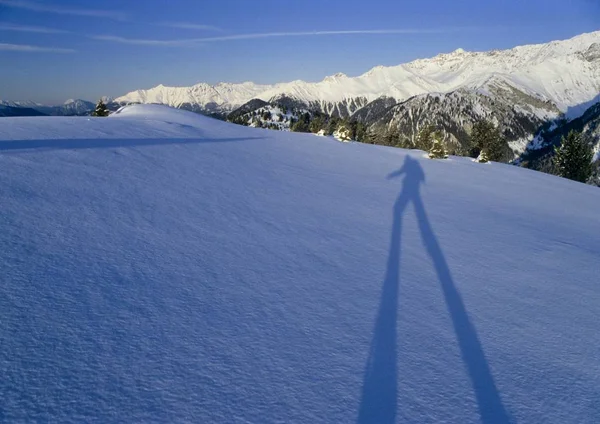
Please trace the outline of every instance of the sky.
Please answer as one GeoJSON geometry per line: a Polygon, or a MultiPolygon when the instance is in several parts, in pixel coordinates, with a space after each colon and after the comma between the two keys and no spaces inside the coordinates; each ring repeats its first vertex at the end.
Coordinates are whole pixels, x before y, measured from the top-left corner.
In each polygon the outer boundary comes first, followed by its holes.
{"type": "Polygon", "coordinates": [[[30,101],[57,105],[72,97],[94,101],[103,96],[117,97],[131,91],[158,85],[187,86],[198,83],[237,82],[275,83],[295,80],[318,81],[337,72],[357,76],[378,65],[391,66],[461,48],[472,51],[482,51],[569,38],[582,33],[600,30],[600,0],[411,0],[307,0],[288,2],[277,0],[250,1],[246,0],[105,0],[101,2],[82,0],[0,0],[0,100],[30,101]]]}

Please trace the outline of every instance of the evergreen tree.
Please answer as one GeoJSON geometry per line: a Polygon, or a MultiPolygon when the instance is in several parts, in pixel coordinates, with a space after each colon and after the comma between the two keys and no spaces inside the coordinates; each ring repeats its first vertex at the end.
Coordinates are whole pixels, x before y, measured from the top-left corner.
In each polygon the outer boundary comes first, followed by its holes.
{"type": "Polygon", "coordinates": [[[482,120],[474,124],[471,136],[473,147],[481,152],[485,152],[484,157],[489,161],[501,162],[505,160],[507,156],[508,145],[507,144],[499,129],[495,127],[492,123],[484,120],[482,120]]]}
{"type": "Polygon", "coordinates": [[[598,160],[592,163],[592,168],[593,168],[591,177],[589,178],[587,182],[588,184],[600,187],[600,161],[598,160]]]}
{"type": "Polygon", "coordinates": [[[414,145],[412,141],[406,135],[400,134],[397,142],[396,147],[407,149],[413,149],[414,145]]]}
{"type": "Polygon", "coordinates": [[[341,125],[334,133],[334,137],[337,139],[341,141],[350,141],[354,138],[352,138],[351,129],[344,125],[341,125]]]}
{"type": "Polygon", "coordinates": [[[339,118],[332,116],[334,117],[330,117],[327,123],[327,125],[325,129],[325,134],[328,135],[332,135],[334,131],[336,131],[340,123],[340,122],[339,118]]]}
{"type": "Polygon", "coordinates": [[[396,146],[399,144],[400,140],[400,135],[399,131],[397,127],[390,126],[385,133],[383,139],[383,143],[379,143],[388,146],[396,146]]]}
{"type": "Polygon", "coordinates": [[[325,128],[325,120],[323,116],[315,116],[309,125],[310,132],[314,133],[318,133],[321,130],[325,128]]]}
{"type": "Polygon", "coordinates": [[[372,144],[381,144],[381,141],[382,137],[379,131],[374,127],[370,127],[367,131],[365,143],[372,144]]]}
{"type": "Polygon", "coordinates": [[[367,129],[366,125],[360,122],[356,122],[355,137],[353,138],[357,141],[361,142],[365,142],[367,137],[367,129]]]}
{"type": "Polygon", "coordinates": [[[262,113],[262,118],[264,121],[268,121],[271,120],[272,116],[271,112],[268,110],[264,110],[262,113]]]}
{"type": "Polygon", "coordinates": [[[435,127],[432,125],[425,125],[419,132],[416,139],[415,144],[415,148],[425,151],[429,151],[432,147],[433,141],[433,134],[435,131],[435,127]]]}
{"type": "Polygon", "coordinates": [[[294,132],[310,132],[310,115],[307,111],[306,113],[301,114],[298,119],[295,123],[291,125],[290,130],[294,132]]]}
{"type": "Polygon", "coordinates": [[[436,131],[432,135],[432,145],[429,151],[429,158],[434,159],[444,159],[448,157],[442,135],[441,133],[436,131]]]}
{"type": "Polygon", "coordinates": [[[554,165],[558,175],[562,177],[581,182],[585,182],[591,177],[593,169],[592,161],[593,157],[593,152],[592,148],[583,138],[579,132],[571,131],[567,136],[562,138],[561,146],[555,149],[554,165]]]}
{"type": "Polygon", "coordinates": [[[489,162],[489,158],[486,150],[481,150],[481,151],[477,159],[477,161],[481,163],[485,163],[489,162]]]}
{"type": "Polygon", "coordinates": [[[105,117],[109,115],[109,111],[108,109],[102,100],[103,99],[100,99],[96,106],[95,110],[92,112],[91,116],[101,117],[105,117]]]}

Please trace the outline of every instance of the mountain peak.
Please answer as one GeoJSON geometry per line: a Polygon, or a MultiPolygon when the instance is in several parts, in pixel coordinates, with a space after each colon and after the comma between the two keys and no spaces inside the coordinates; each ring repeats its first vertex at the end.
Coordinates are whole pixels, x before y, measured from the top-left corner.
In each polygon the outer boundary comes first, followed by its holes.
{"type": "Polygon", "coordinates": [[[345,74],[340,72],[333,75],[325,77],[323,81],[326,82],[334,82],[338,80],[347,78],[349,77],[345,74]]]}

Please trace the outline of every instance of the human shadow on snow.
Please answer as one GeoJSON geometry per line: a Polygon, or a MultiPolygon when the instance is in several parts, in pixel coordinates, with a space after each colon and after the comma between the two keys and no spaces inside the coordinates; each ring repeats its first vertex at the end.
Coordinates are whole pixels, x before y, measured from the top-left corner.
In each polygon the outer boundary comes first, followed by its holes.
{"type": "Polygon", "coordinates": [[[410,202],[414,207],[423,244],[433,263],[445,300],[457,339],[463,361],[474,391],[482,423],[509,423],[510,419],[504,407],[475,328],[470,319],[463,300],[453,280],[447,263],[430,223],[420,195],[420,185],[425,182],[425,175],[418,161],[406,155],[403,167],[389,175],[389,179],[404,175],[402,190],[393,208],[394,218],[386,273],[383,286],[369,354],[365,368],[358,423],[392,423],[396,422],[398,393],[398,379],[397,324],[400,277],[401,236],[403,215],[410,202]]]}
{"type": "Polygon", "coordinates": [[[0,141],[0,152],[17,152],[37,150],[75,150],[86,149],[123,148],[166,145],[195,144],[210,143],[233,142],[261,139],[262,137],[235,137],[233,138],[172,138],[152,139],[148,138],[130,139],[61,139],[39,140],[20,140],[0,141]]]}

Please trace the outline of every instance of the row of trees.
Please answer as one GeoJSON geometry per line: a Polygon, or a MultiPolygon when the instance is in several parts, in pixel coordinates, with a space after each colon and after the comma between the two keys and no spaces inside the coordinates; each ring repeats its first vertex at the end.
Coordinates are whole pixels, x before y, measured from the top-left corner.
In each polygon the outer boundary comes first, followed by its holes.
{"type": "Polygon", "coordinates": [[[498,128],[488,121],[480,121],[475,124],[467,147],[455,145],[449,147],[443,133],[433,125],[425,125],[412,141],[407,135],[401,133],[397,127],[390,126],[384,129],[373,127],[369,127],[358,121],[329,116],[317,112],[311,114],[305,111],[291,125],[290,130],[297,132],[309,132],[316,133],[323,131],[325,135],[331,135],[335,132],[346,134],[352,140],[365,143],[412,149],[418,149],[432,153],[432,157],[447,157],[448,153],[477,158],[482,162],[493,161],[504,162],[512,155],[505,139],[498,128]]]}
{"type": "MultiPolygon", "coordinates": [[[[597,164],[593,164],[593,151],[592,144],[586,140],[581,133],[571,131],[567,136],[562,138],[560,146],[555,147],[551,170],[553,174],[579,182],[588,183],[600,182],[600,169],[597,164]]],[[[498,129],[488,122],[482,121],[474,125],[471,137],[474,147],[480,150],[478,161],[483,162],[493,161],[498,162],[503,162],[506,156],[506,142],[498,129]]],[[[445,145],[441,139],[441,134],[436,131],[432,132],[428,129],[417,137],[424,148],[428,142],[432,144],[426,149],[429,153],[429,157],[433,159],[440,159],[448,157],[445,145]]]]}
{"type": "MultiPolygon", "coordinates": [[[[576,181],[600,184],[600,166],[592,162],[594,156],[592,145],[580,133],[572,131],[562,139],[560,146],[556,147],[549,171],[553,174],[576,181]]],[[[480,162],[506,162],[511,159],[512,153],[505,138],[499,128],[489,121],[482,120],[474,123],[467,145],[460,148],[454,148],[454,154],[476,158],[480,162]]],[[[397,129],[389,129],[381,135],[372,129],[368,130],[365,142],[428,151],[430,158],[439,159],[448,157],[448,145],[445,140],[442,132],[431,125],[427,125],[419,131],[413,143],[408,137],[402,137],[397,129]]]]}
{"type": "Polygon", "coordinates": [[[470,137],[464,145],[456,143],[449,143],[443,132],[432,125],[424,125],[413,139],[404,134],[400,134],[400,129],[391,127],[383,131],[371,127],[368,131],[365,142],[409,149],[417,149],[430,152],[431,157],[437,158],[446,156],[450,153],[456,155],[477,158],[482,162],[492,161],[503,162],[511,158],[511,152],[507,142],[500,130],[492,122],[482,120],[474,124],[470,137]]]}
{"type": "MultiPolygon", "coordinates": [[[[562,138],[560,146],[556,147],[551,162],[551,173],[572,180],[585,183],[593,183],[595,179],[600,184],[600,168],[593,161],[594,154],[592,144],[582,136],[580,132],[571,131],[567,136],[562,138]]],[[[478,162],[485,162],[492,161],[499,162],[504,162],[507,154],[507,144],[499,129],[489,122],[481,121],[475,124],[471,135],[472,151],[473,156],[478,151],[478,162]]],[[[418,148],[429,152],[429,157],[433,159],[440,159],[448,157],[445,143],[443,141],[441,132],[437,131],[431,127],[426,127],[420,131],[416,143],[418,148]]]]}
{"type": "MultiPolygon", "coordinates": [[[[480,162],[507,162],[512,159],[513,154],[499,127],[486,120],[480,120],[474,124],[468,140],[462,144],[454,143],[450,144],[442,131],[432,125],[424,125],[413,139],[401,133],[399,128],[391,126],[384,129],[373,126],[369,127],[358,121],[329,116],[319,112],[297,112],[297,118],[292,118],[290,124],[291,131],[317,133],[323,131],[324,135],[343,134],[345,138],[365,143],[421,150],[428,152],[430,158],[440,159],[448,157],[448,153],[475,158],[480,162]]],[[[582,182],[589,182],[595,178],[600,186],[600,168],[592,163],[593,153],[592,146],[578,133],[572,131],[562,139],[560,146],[556,148],[554,154],[545,167],[544,171],[566,178],[582,182]]]]}

